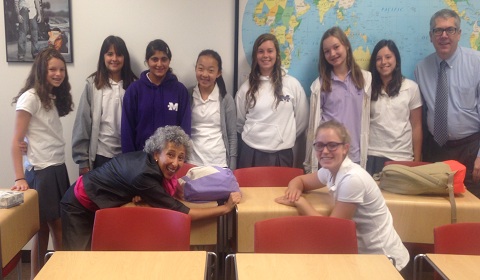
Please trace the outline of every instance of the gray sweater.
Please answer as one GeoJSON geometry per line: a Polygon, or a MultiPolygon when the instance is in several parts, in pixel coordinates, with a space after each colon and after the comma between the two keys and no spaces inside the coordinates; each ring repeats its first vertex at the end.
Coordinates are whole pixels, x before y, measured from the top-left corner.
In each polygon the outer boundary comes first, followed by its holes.
{"type": "Polygon", "coordinates": [[[76,117],[73,128],[72,135],[72,156],[75,163],[79,164],[79,168],[90,167],[88,168],[93,169],[93,163],[97,154],[98,140],[99,135],[102,110],[102,89],[98,90],[95,86],[93,77],[87,77],[85,87],[78,105],[76,117]]]}

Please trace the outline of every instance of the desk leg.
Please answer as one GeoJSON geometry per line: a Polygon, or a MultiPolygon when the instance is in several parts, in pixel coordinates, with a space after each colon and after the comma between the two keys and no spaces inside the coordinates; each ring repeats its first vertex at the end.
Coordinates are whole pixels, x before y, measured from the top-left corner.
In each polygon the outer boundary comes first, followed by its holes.
{"type": "Polygon", "coordinates": [[[226,236],[226,250],[227,254],[230,253],[235,253],[237,250],[236,238],[237,232],[237,225],[236,218],[237,212],[235,207],[235,210],[230,212],[226,216],[225,224],[226,236]]]}
{"type": "Polygon", "coordinates": [[[53,257],[54,251],[52,252],[47,252],[44,257],[44,265],[51,257],[52,255],[53,257]]]}
{"type": "Polygon", "coordinates": [[[419,254],[415,256],[414,261],[414,269],[413,280],[422,279],[423,275],[423,259],[427,256],[424,254],[419,254]]]}
{"type": "Polygon", "coordinates": [[[219,260],[218,271],[218,276],[225,274],[225,260],[227,255],[236,252],[236,241],[237,232],[236,215],[236,207],[235,210],[230,212],[225,215],[218,217],[217,224],[217,252],[219,260]]]}
{"type": "Polygon", "coordinates": [[[225,276],[224,280],[238,280],[238,275],[236,267],[236,255],[234,254],[230,254],[225,257],[225,276]]]}
{"type": "Polygon", "coordinates": [[[238,252],[238,209],[236,205],[233,212],[232,210],[231,220],[232,218],[232,229],[233,227],[232,234],[232,240],[233,252],[238,252]]]}
{"type": "Polygon", "coordinates": [[[205,280],[211,280],[218,279],[218,259],[216,254],[212,252],[207,252],[207,256],[205,273],[205,280]]]}
{"type": "Polygon", "coordinates": [[[422,279],[423,275],[423,258],[442,278],[443,279],[447,280],[449,279],[441,270],[436,264],[432,262],[430,258],[428,258],[428,256],[424,254],[419,254],[415,256],[414,261],[414,275],[413,280],[422,279]]]}
{"type": "Polygon", "coordinates": [[[396,262],[395,258],[391,257],[393,256],[387,255],[387,257],[392,263],[395,268],[396,266],[396,262]]]}
{"type": "MultiPolygon", "coordinates": [[[[221,260],[224,260],[226,253],[226,238],[227,240],[226,231],[226,215],[222,215],[217,218],[217,250],[218,258],[221,260]]],[[[218,263],[217,270],[215,274],[215,279],[219,279],[219,276],[223,274],[225,269],[223,261],[219,262],[218,263]]]]}

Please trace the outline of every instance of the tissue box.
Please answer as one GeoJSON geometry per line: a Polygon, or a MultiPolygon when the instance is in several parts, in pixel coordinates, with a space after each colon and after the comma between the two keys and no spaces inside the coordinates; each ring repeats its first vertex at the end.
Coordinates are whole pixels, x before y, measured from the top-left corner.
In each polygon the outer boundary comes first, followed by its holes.
{"type": "Polygon", "coordinates": [[[24,202],[24,193],[19,191],[0,191],[0,208],[10,208],[14,206],[16,206],[24,202]]]}

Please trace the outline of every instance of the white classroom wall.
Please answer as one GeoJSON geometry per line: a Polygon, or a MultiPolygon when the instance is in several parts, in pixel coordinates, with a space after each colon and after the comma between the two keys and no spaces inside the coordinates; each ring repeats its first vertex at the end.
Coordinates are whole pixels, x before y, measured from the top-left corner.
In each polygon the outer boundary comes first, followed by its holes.
{"type": "MultiPolygon", "coordinates": [[[[85,78],[95,71],[101,43],[109,35],[116,35],[125,39],[131,58],[134,72],[138,75],[147,68],[144,63],[145,49],[148,42],[154,39],[164,39],[172,50],[171,66],[181,82],[189,88],[195,85],[194,65],[198,54],[203,49],[210,48],[219,52],[223,61],[223,75],[229,92],[233,89],[233,83],[235,11],[233,0],[105,0],[98,1],[89,0],[70,0],[72,14],[71,19],[74,62],[66,64],[72,89],[73,100],[77,105],[83,89],[85,78]]],[[[0,142],[0,188],[9,188],[14,184],[14,175],[10,153],[14,125],[15,107],[11,105],[11,101],[23,85],[30,69],[31,63],[6,63],[4,20],[0,20],[0,125],[1,129],[0,142]]],[[[77,108],[62,120],[66,147],[66,161],[71,183],[77,179],[78,169],[71,158],[71,132],[77,108]]],[[[0,15],[4,14],[4,7],[0,4],[0,15]]]]}

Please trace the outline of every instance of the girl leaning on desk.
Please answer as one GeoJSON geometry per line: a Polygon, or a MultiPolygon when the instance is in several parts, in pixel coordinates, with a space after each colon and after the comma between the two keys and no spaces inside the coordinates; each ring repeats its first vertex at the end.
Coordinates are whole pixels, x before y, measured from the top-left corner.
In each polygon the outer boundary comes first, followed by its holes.
{"type": "Polygon", "coordinates": [[[239,192],[231,193],[229,199],[224,205],[208,208],[189,208],[173,197],[178,194],[175,174],[182,166],[190,153],[190,138],[179,126],[166,126],[157,129],[153,135],[146,141],[144,150],[140,151],[122,154],[114,158],[100,167],[80,176],[76,183],[70,187],[61,202],[61,209],[63,228],[63,249],[68,250],[89,250],[95,215],[96,210],[106,208],[118,207],[130,202],[136,197],[140,196],[143,201],[151,206],[170,209],[188,214],[194,220],[219,216],[230,212],[236,204],[240,202],[241,196],[239,192]]]}
{"type": "Polygon", "coordinates": [[[409,260],[409,254],[393,226],[392,216],[376,183],[368,173],[359,165],[352,162],[347,155],[350,147],[350,137],[344,125],[335,121],[327,121],[318,127],[315,134],[315,141],[313,145],[318,161],[322,167],[317,172],[299,176],[289,182],[285,195],[276,199],[278,203],[296,207],[301,215],[320,215],[302,195],[302,192],[321,188],[326,186],[335,200],[335,204],[329,216],[353,220],[356,224],[358,248],[359,253],[368,254],[384,254],[393,257],[396,261],[396,267],[399,271],[406,266],[409,260]]]}

